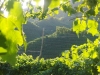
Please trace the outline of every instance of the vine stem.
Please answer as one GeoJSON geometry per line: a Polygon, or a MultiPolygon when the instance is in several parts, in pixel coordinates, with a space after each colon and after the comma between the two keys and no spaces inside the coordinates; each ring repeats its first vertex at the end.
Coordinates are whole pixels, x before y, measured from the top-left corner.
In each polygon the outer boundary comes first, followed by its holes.
{"type": "Polygon", "coordinates": [[[43,29],[42,36],[41,47],[39,57],[39,59],[42,55],[43,47],[44,35],[44,27],[43,29]]]}

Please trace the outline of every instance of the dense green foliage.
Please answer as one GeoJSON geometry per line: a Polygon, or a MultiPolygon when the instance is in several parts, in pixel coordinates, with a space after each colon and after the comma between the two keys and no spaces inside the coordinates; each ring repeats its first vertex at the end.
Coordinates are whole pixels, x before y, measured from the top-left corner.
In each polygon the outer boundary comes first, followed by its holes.
{"type": "Polygon", "coordinates": [[[43,58],[39,59],[38,57],[35,59],[30,55],[27,56],[26,54],[22,54],[17,56],[17,61],[15,65],[14,67],[13,65],[13,67],[6,63],[0,63],[1,68],[0,69],[0,74],[3,75],[52,75],[50,74],[55,75],[74,75],[72,74],[77,75],[85,75],[83,74],[90,75],[98,75],[99,73],[99,67],[96,66],[99,65],[99,57],[98,59],[99,54],[98,53],[99,50],[96,46],[95,49],[91,50],[90,48],[93,48],[93,45],[97,46],[97,41],[99,40],[95,40],[94,43],[88,40],[88,42],[89,43],[78,46],[74,45],[68,52],[68,50],[62,53],[63,54],[59,57],[57,57],[53,59],[46,59],[46,60],[43,58]],[[87,44],[89,44],[88,48],[87,45],[87,44]],[[87,48],[87,50],[84,49],[87,48]],[[90,55],[87,54],[89,53],[90,55]]]}

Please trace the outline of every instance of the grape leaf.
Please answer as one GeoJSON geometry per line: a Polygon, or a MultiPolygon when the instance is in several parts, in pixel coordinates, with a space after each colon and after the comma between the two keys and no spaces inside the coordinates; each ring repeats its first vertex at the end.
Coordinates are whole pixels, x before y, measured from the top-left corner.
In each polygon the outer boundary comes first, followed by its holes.
{"type": "Polygon", "coordinates": [[[89,52],[88,52],[85,50],[84,49],[82,55],[84,58],[88,58],[89,56],[89,52]]]}
{"type": "Polygon", "coordinates": [[[78,34],[86,29],[86,21],[82,20],[81,20],[79,18],[75,19],[75,21],[73,23],[73,31],[74,31],[78,34]]]}
{"type": "Polygon", "coordinates": [[[8,0],[6,7],[8,11],[11,11],[9,10],[13,8],[13,4],[15,0],[8,0]]]}
{"type": "Polygon", "coordinates": [[[24,19],[23,13],[20,2],[15,1],[13,5],[13,7],[14,8],[10,9],[9,16],[6,18],[5,18],[2,16],[0,16],[0,30],[2,35],[4,35],[5,41],[0,41],[3,43],[1,44],[6,43],[4,45],[6,45],[6,48],[2,48],[4,47],[1,45],[0,50],[1,53],[7,53],[3,55],[0,55],[0,58],[1,56],[3,60],[6,61],[11,64],[14,65],[16,61],[16,57],[18,50],[18,45],[21,46],[22,46],[22,44],[26,41],[22,39],[24,39],[24,37],[22,31],[22,22],[23,24],[25,20],[24,19]]]}
{"type": "Polygon", "coordinates": [[[7,50],[2,47],[0,47],[0,55],[3,54],[7,53],[7,50]]]}
{"type": "Polygon", "coordinates": [[[7,48],[6,41],[6,39],[4,35],[0,32],[0,47],[5,48],[7,48]]]}
{"type": "Polygon", "coordinates": [[[97,69],[99,73],[100,71],[100,66],[97,66],[97,69]]]}
{"type": "Polygon", "coordinates": [[[92,58],[94,59],[98,57],[98,53],[95,51],[94,53],[93,51],[93,54],[92,58]]]}
{"type": "Polygon", "coordinates": [[[98,6],[96,6],[95,9],[95,14],[97,15],[99,13],[98,6]]]}
{"type": "MultiPolygon", "coordinates": [[[[23,36],[23,42],[25,46],[25,51],[26,49],[26,45],[27,47],[26,43],[27,44],[25,39],[25,35],[23,33],[22,28],[22,24],[25,23],[25,18],[23,14],[23,9],[22,11],[21,3],[16,1],[15,3],[14,1],[13,9],[10,10],[10,13],[8,19],[12,21],[16,26],[16,27],[21,33],[19,34],[23,36]]],[[[21,37],[20,36],[20,38],[21,38],[21,37]]]]}
{"type": "MultiPolygon", "coordinates": [[[[14,23],[13,23],[8,19],[1,17],[2,19],[0,23],[0,30],[2,34],[3,36],[4,34],[4,37],[3,39],[1,39],[2,41],[1,40],[2,43],[0,50],[1,54],[2,52],[6,52],[6,54],[2,55],[0,55],[2,58],[4,60],[8,62],[13,65],[14,65],[16,58],[15,60],[17,53],[17,49],[18,51],[17,45],[21,46],[23,43],[23,38],[22,37],[24,36],[22,36],[20,31],[16,30],[15,31],[15,27],[14,23]],[[4,43],[5,43],[4,46],[6,46],[6,49],[3,48],[3,46],[2,46],[3,44],[4,43]],[[5,38],[5,40],[4,41],[2,40],[5,38]]],[[[0,36],[0,38],[3,38],[1,36],[0,36]]]]}
{"type": "Polygon", "coordinates": [[[24,17],[22,8],[20,2],[15,1],[13,5],[13,8],[10,10],[8,18],[15,24],[19,31],[20,29],[20,32],[22,28],[22,24],[25,23],[25,18],[24,17]]]}
{"type": "Polygon", "coordinates": [[[51,0],[51,2],[49,6],[50,9],[52,9],[59,6],[60,4],[60,0],[51,0]]]}
{"type": "Polygon", "coordinates": [[[0,55],[2,57],[2,61],[3,60],[11,64],[12,65],[14,65],[16,61],[16,57],[18,49],[16,44],[14,43],[10,40],[9,40],[6,42],[8,46],[7,51],[7,53],[3,55],[0,55]]]}
{"type": "Polygon", "coordinates": [[[94,35],[99,34],[98,27],[98,22],[97,22],[94,20],[88,20],[87,24],[88,26],[88,33],[91,33],[94,37],[94,35]]]}
{"type": "Polygon", "coordinates": [[[86,14],[86,15],[90,17],[91,16],[95,16],[95,10],[91,9],[87,11],[86,14]]]}

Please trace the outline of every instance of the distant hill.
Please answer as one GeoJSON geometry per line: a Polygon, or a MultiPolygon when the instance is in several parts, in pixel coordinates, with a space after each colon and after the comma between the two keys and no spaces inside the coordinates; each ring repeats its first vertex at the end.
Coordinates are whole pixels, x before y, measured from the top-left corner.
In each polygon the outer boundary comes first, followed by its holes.
{"type": "Polygon", "coordinates": [[[59,18],[55,17],[54,18],[52,17],[50,18],[49,19],[38,22],[37,25],[42,28],[45,28],[45,32],[51,32],[51,33],[55,32],[56,26],[64,26],[70,28],[71,28],[71,24],[68,22],[67,24],[67,18],[65,23],[64,21],[63,23],[63,18],[59,18]]]}
{"type": "Polygon", "coordinates": [[[56,26],[64,26],[70,28],[70,24],[68,23],[65,24],[64,22],[56,18],[51,17],[51,18],[45,20],[37,21],[38,22],[32,21],[32,20],[27,23],[27,24],[23,26],[23,29],[27,37],[27,41],[30,41],[42,36],[43,27],[45,30],[44,31],[44,35],[48,35],[54,33],[56,30],[56,26]]]}
{"type": "Polygon", "coordinates": [[[41,37],[42,35],[42,29],[39,27],[35,25],[30,22],[27,23],[27,24],[23,26],[23,30],[27,38],[26,37],[27,41],[30,41],[36,39],[37,37],[41,37]]]}
{"type": "MultiPolygon", "coordinates": [[[[89,35],[83,34],[85,35],[80,35],[80,38],[78,38],[76,34],[74,32],[67,30],[68,32],[63,33],[63,30],[68,29],[69,28],[63,27],[60,28],[64,28],[66,29],[62,29],[62,31],[60,32],[57,31],[50,35],[48,35],[44,36],[44,40],[43,49],[42,57],[47,58],[53,58],[59,56],[60,56],[61,52],[63,52],[65,50],[69,50],[70,49],[72,45],[79,45],[85,43],[86,43],[87,38],[86,37],[90,38],[92,40],[96,37],[92,37],[89,33],[89,35]]],[[[30,42],[28,46],[27,51],[26,53],[29,54],[33,55],[33,57],[35,57],[39,55],[39,52],[41,48],[41,39],[43,38],[39,37],[41,38],[38,38],[30,42]]]]}
{"type": "MultiPolygon", "coordinates": [[[[86,42],[87,38],[86,38],[87,36],[93,40],[94,38],[93,36],[89,35],[81,35],[79,39],[75,33],[69,33],[63,36],[63,34],[60,34],[60,38],[58,35],[57,37],[56,28],[57,26],[61,26],[62,28],[62,26],[70,28],[72,27],[72,22],[74,17],[75,19],[75,16],[69,17],[68,18],[67,13],[62,13],[61,11],[61,14],[57,15],[57,16],[52,18],[51,16],[49,19],[48,19],[40,21],[39,20],[35,21],[31,20],[31,21],[26,24],[28,25],[24,25],[24,31],[27,37],[27,41],[30,42],[28,41],[32,41],[28,46],[27,50],[27,54],[31,54],[35,57],[39,55],[39,52],[36,51],[39,51],[41,47],[41,38],[43,30],[43,28],[45,29],[44,32],[44,41],[43,52],[42,57],[47,58],[53,58],[60,55],[62,51],[69,49],[70,49],[70,48],[72,44],[76,44],[78,45],[86,42]],[[34,52],[35,50],[36,52],[34,52]]],[[[100,30],[100,26],[99,24],[99,28],[100,30]]]]}

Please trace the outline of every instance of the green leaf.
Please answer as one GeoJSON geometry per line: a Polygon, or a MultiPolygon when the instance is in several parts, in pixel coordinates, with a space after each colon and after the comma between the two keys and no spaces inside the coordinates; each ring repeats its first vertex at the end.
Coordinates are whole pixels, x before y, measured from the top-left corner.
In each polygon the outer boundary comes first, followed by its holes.
{"type": "Polygon", "coordinates": [[[73,7],[69,5],[68,7],[67,5],[67,10],[66,11],[68,12],[68,16],[69,16],[76,13],[76,11],[72,8],[73,7]]]}
{"type": "Polygon", "coordinates": [[[2,61],[3,60],[11,64],[12,65],[14,65],[16,61],[17,49],[18,51],[17,45],[10,40],[9,40],[6,42],[8,46],[6,54],[2,55],[0,55],[2,57],[2,61]]]}
{"type": "MultiPolygon", "coordinates": [[[[22,39],[18,41],[21,43],[17,43],[21,46],[22,42],[21,40],[23,40],[25,44],[26,39],[25,41],[25,37],[22,30],[22,24],[25,23],[25,16],[24,18],[22,7],[20,2],[15,1],[13,5],[13,9],[10,10],[10,13],[8,19],[15,24],[16,28],[14,29],[16,29],[21,32],[16,32],[19,33],[15,35],[20,35],[18,38],[22,39]]],[[[18,39],[17,38],[17,40],[18,40],[18,39]]],[[[25,48],[26,48],[26,47],[25,46],[25,48]]]]}
{"type": "Polygon", "coordinates": [[[0,32],[0,47],[5,48],[7,48],[6,41],[6,39],[4,35],[0,32]]]}
{"type": "Polygon", "coordinates": [[[50,10],[56,14],[60,13],[59,12],[59,9],[57,8],[53,8],[55,9],[50,10]]]}
{"type": "Polygon", "coordinates": [[[91,33],[93,36],[99,34],[98,27],[98,22],[97,22],[94,20],[88,20],[87,24],[88,26],[88,33],[91,33]]]}
{"type": "Polygon", "coordinates": [[[6,7],[9,12],[13,7],[13,4],[15,0],[8,0],[6,7]]]}
{"type": "Polygon", "coordinates": [[[95,51],[94,51],[91,56],[91,58],[95,59],[96,58],[98,57],[98,53],[95,51]]]}
{"type": "Polygon", "coordinates": [[[49,6],[50,9],[52,9],[56,7],[59,7],[60,3],[60,0],[51,0],[51,2],[49,6]]]}
{"type": "Polygon", "coordinates": [[[20,32],[22,28],[22,24],[25,23],[25,19],[23,13],[22,7],[20,2],[15,1],[13,5],[13,8],[10,10],[8,18],[10,19],[8,20],[10,20],[15,24],[19,31],[20,29],[20,32]]]}
{"type": "Polygon", "coordinates": [[[1,49],[0,47],[0,53],[7,53],[3,55],[0,55],[4,61],[6,61],[13,65],[14,65],[14,64],[16,61],[17,50],[18,51],[17,45],[21,46],[23,43],[23,38],[22,37],[24,36],[22,36],[20,31],[14,29],[17,27],[14,25],[15,24],[10,21],[10,20],[3,17],[0,17],[1,19],[0,26],[0,30],[2,35],[0,35],[0,43],[1,41],[0,45],[1,49]]]}
{"type": "Polygon", "coordinates": [[[12,41],[13,42],[19,45],[20,46],[22,46],[23,42],[23,38],[20,31],[14,30],[9,30],[9,34],[5,36],[7,36],[7,39],[11,39],[12,41]],[[12,36],[14,37],[11,37],[12,36]]]}
{"type": "Polygon", "coordinates": [[[97,46],[98,48],[99,43],[99,39],[96,39],[94,42],[95,46],[97,46]]]}
{"type": "Polygon", "coordinates": [[[97,15],[99,13],[98,6],[96,6],[95,9],[95,14],[97,15]]]}
{"type": "Polygon", "coordinates": [[[79,26],[79,22],[80,20],[79,19],[75,19],[75,21],[73,23],[73,31],[75,31],[78,35],[79,33],[79,28],[78,30],[79,26]]]}
{"type": "Polygon", "coordinates": [[[93,9],[91,9],[87,11],[86,14],[88,16],[95,16],[95,10],[93,9]]]}
{"type": "Polygon", "coordinates": [[[0,55],[3,54],[7,53],[7,50],[2,47],[0,47],[0,55]]]}
{"type": "Polygon", "coordinates": [[[2,16],[0,16],[0,41],[1,43],[0,48],[1,52],[0,50],[1,53],[6,53],[1,55],[0,56],[1,58],[2,56],[2,60],[6,61],[11,64],[14,65],[16,61],[16,57],[18,50],[18,46],[22,46],[25,41],[25,39],[22,29],[22,25],[25,21],[25,19],[23,13],[22,7],[20,3],[20,2],[15,1],[13,5],[13,8],[10,9],[9,16],[6,18],[5,18],[2,16]]]}
{"type": "Polygon", "coordinates": [[[23,44],[23,35],[22,37],[21,31],[17,30],[15,30],[16,26],[14,23],[13,23],[8,19],[2,17],[1,16],[2,20],[0,23],[0,29],[2,33],[8,41],[8,39],[10,39],[14,42],[20,46],[23,44]],[[8,33],[9,31],[9,35],[8,33]],[[13,37],[12,38],[12,36],[13,36],[13,37]]]}
{"type": "Polygon", "coordinates": [[[84,20],[81,21],[80,30],[83,31],[86,29],[86,21],[84,20]]]}
{"type": "Polygon", "coordinates": [[[88,58],[89,57],[89,53],[85,50],[84,49],[82,54],[83,58],[88,58]]]}
{"type": "Polygon", "coordinates": [[[99,73],[100,71],[100,66],[97,66],[97,69],[99,73]]]}
{"type": "Polygon", "coordinates": [[[88,28],[88,33],[91,33],[93,36],[98,34],[98,30],[94,28],[90,28],[89,30],[88,28]]]}
{"type": "Polygon", "coordinates": [[[96,0],[99,2],[100,2],[100,0],[96,0]]]}
{"type": "Polygon", "coordinates": [[[86,21],[85,20],[81,20],[79,18],[75,19],[75,21],[73,23],[73,31],[74,31],[78,34],[86,29],[86,21]]]}

